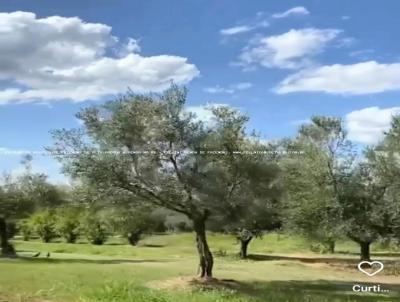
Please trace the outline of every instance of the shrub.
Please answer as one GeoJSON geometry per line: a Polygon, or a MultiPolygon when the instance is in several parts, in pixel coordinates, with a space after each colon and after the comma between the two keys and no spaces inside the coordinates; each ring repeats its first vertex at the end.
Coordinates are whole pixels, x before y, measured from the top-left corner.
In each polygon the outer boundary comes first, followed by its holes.
{"type": "Polygon", "coordinates": [[[46,210],[45,211],[39,212],[30,217],[30,222],[31,224],[35,233],[40,237],[43,242],[47,243],[51,241],[52,239],[56,237],[55,222],[56,222],[54,213],[52,211],[46,210]]]}
{"type": "Polygon", "coordinates": [[[63,238],[64,238],[67,243],[75,243],[79,235],[80,227],[80,220],[79,215],[80,217],[79,209],[75,208],[69,208],[62,208],[57,211],[56,228],[58,234],[63,238]]]}
{"type": "Polygon", "coordinates": [[[114,223],[117,231],[121,232],[121,233],[128,241],[132,245],[136,246],[142,237],[143,233],[150,231],[152,228],[152,221],[150,217],[150,212],[145,209],[131,209],[133,210],[126,211],[122,213],[117,214],[114,219],[114,223]]]}
{"type": "Polygon", "coordinates": [[[166,224],[167,212],[163,209],[157,209],[151,213],[150,216],[151,226],[151,230],[152,232],[161,233],[165,233],[167,229],[166,228],[166,224]]]}
{"type": "Polygon", "coordinates": [[[314,243],[310,244],[310,249],[311,251],[316,253],[325,254],[330,253],[330,248],[328,244],[326,243],[316,242],[318,243],[314,243]]]}
{"type": "Polygon", "coordinates": [[[107,227],[106,222],[97,214],[89,213],[85,215],[81,221],[82,229],[83,232],[89,242],[95,245],[102,245],[107,240],[108,236],[107,231],[107,227]]]}
{"type": "Polygon", "coordinates": [[[25,241],[29,241],[32,236],[33,232],[33,227],[30,220],[28,219],[23,219],[25,220],[21,220],[18,225],[18,228],[23,240],[25,241]]]}
{"type": "Polygon", "coordinates": [[[193,230],[191,222],[184,216],[182,215],[170,215],[167,219],[165,224],[169,232],[189,232],[193,230]]]}

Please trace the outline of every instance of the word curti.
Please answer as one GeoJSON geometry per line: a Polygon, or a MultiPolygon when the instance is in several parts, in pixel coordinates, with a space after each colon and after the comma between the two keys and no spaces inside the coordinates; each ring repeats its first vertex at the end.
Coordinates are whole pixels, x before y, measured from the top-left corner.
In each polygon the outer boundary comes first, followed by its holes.
{"type": "Polygon", "coordinates": [[[368,285],[370,286],[365,285],[355,284],[352,288],[354,292],[370,292],[375,293],[388,292],[389,290],[382,289],[380,285],[368,285]]]}

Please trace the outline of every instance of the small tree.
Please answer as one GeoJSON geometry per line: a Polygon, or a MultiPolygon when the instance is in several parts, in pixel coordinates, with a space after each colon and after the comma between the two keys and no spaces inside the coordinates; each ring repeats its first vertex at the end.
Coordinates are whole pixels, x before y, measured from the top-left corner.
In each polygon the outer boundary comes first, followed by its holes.
{"type": "Polygon", "coordinates": [[[167,225],[166,227],[167,222],[168,212],[172,212],[163,208],[157,208],[150,214],[151,224],[151,231],[155,233],[165,233],[167,229],[167,225]]]}
{"type": "Polygon", "coordinates": [[[55,225],[57,233],[63,238],[64,238],[67,243],[75,243],[79,235],[80,229],[80,216],[81,209],[74,207],[64,207],[57,210],[56,215],[56,225],[55,225]]]}
{"type": "Polygon", "coordinates": [[[104,220],[98,213],[88,212],[83,217],[81,220],[82,230],[83,233],[86,237],[89,242],[95,245],[103,245],[108,237],[108,229],[107,224],[104,220]]]}
{"type": "MultiPolygon", "coordinates": [[[[186,216],[177,214],[173,214],[175,215],[170,215],[166,218],[165,225],[166,229],[170,232],[177,232],[175,233],[184,232],[192,232],[193,228],[191,222],[186,216]]],[[[209,230],[210,228],[210,224],[212,224],[214,220],[210,220],[207,226],[209,230]]],[[[221,225],[219,221],[218,224],[221,229],[221,225]]],[[[220,230],[219,228],[218,231],[220,230]]]]}
{"type": "Polygon", "coordinates": [[[16,221],[27,217],[36,210],[51,208],[60,204],[64,201],[59,189],[55,186],[49,183],[45,174],[32,172],[32,156],[28,154],[23,157],[21,162],[24,167],[24,173],[17,177],[13,177],[9,174],[4,174],[0,187],[0,226],[1,254],[8,256],[15,256],[15,250],[9,242],[7,236],[10,221],[16,221]]]}
{"type": "Polygon", "coordinates": [[[113,227],[114,231],[119,233],[123,235],[128,241],[131,245],[135,246],[140,240],[144,232],[151,231],[152,221],[150,216],[151,212],[150,208],[138,207],[137,208],[117,209],[112,212],[112,217],[110,223],[113,227]]]}
{"type": "Polygon", "coordinates": [[[29,241],[32,236],[33,232],[33,227],[32,227],[30,219],[22,219],[24,220],[20,220],[18,224],[18,228],[20,233],[21,234],[24,241],[29,241]]]}
{"type": "Polygon", "coordinates": [[[30,217],[30,223],[32,226],[35,233],[40,237],[43,242],[48,243],[57,236],[55,225],[56,225],[56,218],[54,212],[53,212],[49,210],[45,210],[34,214],[30,217]]]}
{"type": "Polygon", "coordinates": [[[24,182],[25,177],[32,176],[30,168],[31,157],[27,156],[21,161],[25,168],[25,172],[21,177],[13,178],[10,174],[4,173],[2,178],[0,181],[0,241],[1,254],[0,255],[10,257],[15,257],[16,255],[15,249],[9,241],[9,225],[10,221],[26,217],[34,210],[34,201],[30,198],[25,189],[24,182]]]}

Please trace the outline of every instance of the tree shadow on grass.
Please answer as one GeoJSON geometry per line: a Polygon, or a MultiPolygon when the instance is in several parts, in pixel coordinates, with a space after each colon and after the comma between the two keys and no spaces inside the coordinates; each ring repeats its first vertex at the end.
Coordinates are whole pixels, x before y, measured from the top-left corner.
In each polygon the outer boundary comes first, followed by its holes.
{"type": "Polygon", "coordinates": [[[21,256],[17,258],[17,259],[29,262],[41,263],[45,263],[64,264],[78,263],[83,264],[127,264],[132,263],[130,264],[147,263],[167,263],[172,261],[166,260],[159,259],[161,260],[145,259],[147,260],[139,259],[89,259],[73,258],[69,259],[49,258],[35,258],[27,256],[21,256]]]}
{"type": "Polygon", "coordinates": [[[159,244],[141,244],[143,245],[139,245],[139,247],[143,247],[154,248],[160,248],[165,247],[165,245],[159,244]]]}
{"type": "Polygon", "coordinates": [[[299,298],[301,295],[305,301],[313,301],[311,297],[324,297],[335,298],[339,301],[356,301],[365,302],[390,301],[392,302],[400,300],[400,284],[387,284],[381,285],[381,288],[390,291],[389,293],[377,293],[363,294],[352,291],[355,284],[359,284],[363,286],[373,286],[377,284],[353,282],[318,280],[316,281],[278,281],[254,283],[250,284],[244,284],[245,287],[259,297],[268,297],[272,293],[278,297],[281,295],[292,296],[294,301],[304,301],[299,298]]]}
{"type": "MultiPolygon", "coordinates": [[[[384,257],[399,257],[400,259],[400,252],[382,252],[376,251],[371,253],[371,257],[373,258],[384,257]]],[[[335,254],[348,255],[356,257],[359,257],[360,254],[356,252],[337,251],[335,254]]]]}
{"type": "MultiPolygon", "coordinates": [[[[357,266],[360,261],[358,258],[351,258],[329,257],[307,257],[285,256],[276,255],[256,254],[252,254],[248,256],[248,260],[259,261],[282,261],[280,260],[289,261],[296,261],[306,263],[320,263],[346,265],[357,266]]],[[[385,265],[395,265],[399,261],[392,260],[388,260],[384,259],[385,265]]],[[[378,256],[372,259],[374,260],[378,260],[378,256]]]]}
{"type": "Polygon", "coordinates": [[[248,255],[248,259],[256,261],[278,261],[282,260],[287,261],[297,261],[307,263],[341,263],[350,264],[356,263],[360,262],[356,259],[348,258],[326,257],[307,257],[285,256],[275,255],[255,254],[250,254],[252,255],[248,255]]]}
{"type": "Polygon", "coordinates": [[[240,282],[233,280],[225,280],[215,280],[205,283],[193,281],[192,285],[206,289],[226,289],[233,290],[242,295],[256,298],[256,301],[267,301],[276,302],[280,301],[291,302],[329,302],[333,301],[337,302],[341,301],[345,302],[391,302],[400,301],[400,284],[382,284],[380,289],[389,290],[389,293],[378,293],[362,294],[353,291],[353,285],[358,284],[364,286],[374,286],[376,284],[321,280],[311,281],[297,281],[293,280],[285,281],[255,282],[240,282]]]}

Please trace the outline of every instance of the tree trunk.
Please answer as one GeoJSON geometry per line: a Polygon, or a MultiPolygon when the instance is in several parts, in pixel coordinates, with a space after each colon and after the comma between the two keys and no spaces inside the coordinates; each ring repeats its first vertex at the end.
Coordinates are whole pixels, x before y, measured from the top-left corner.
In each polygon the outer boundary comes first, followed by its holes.
{"type": "Polygon", "coordinates": [[[240,258],[245,259],[246,259],[248,255],[247,256],[247,252],[248,246],[249,244],[252,239],[252,237],[249,238],[244,240],[242,238],[240,241],[241,245],[240,252],[240,258]]]}
{"type": "Polygon", "coordinates": [[[196,236],[196,240],[197,248],[199,256],[199,277],[204,278],[212,278],[213,261],[213,257],[208,245],[206,236],[205,225],[205,218],[201,218],[193,221],[193,225],[196,236]]]}
{"type": "Polygon", "coordinates": [[[135,246],[137,245],[141,238],[142,231],[140,230],[138,231],[132,231],[132,232],[128,234],[128,239],[129,243],[133,246],[135,246]]]}
{"type": "Polygon", "coordinates": [[[361,261],[370,261],[370,242],[361,242],[359,243],[360,247],[361,261]]]}
{"type": "Polygon", "coordinates": [[[328,248],[328,252],[332,254],[336,253],[335,252],[335,242],[334,240],[330,240],[330,242],[329,240],[327,244],[328,248]]]}
{"type": "Polygon", "coordinates": [[[17,256],[13,247],[9,242],[8,240],[7,225],[5,218],[0,217],[0,239],[1,255],[10,257],[11,256],[12,257],[17,256]]]}

